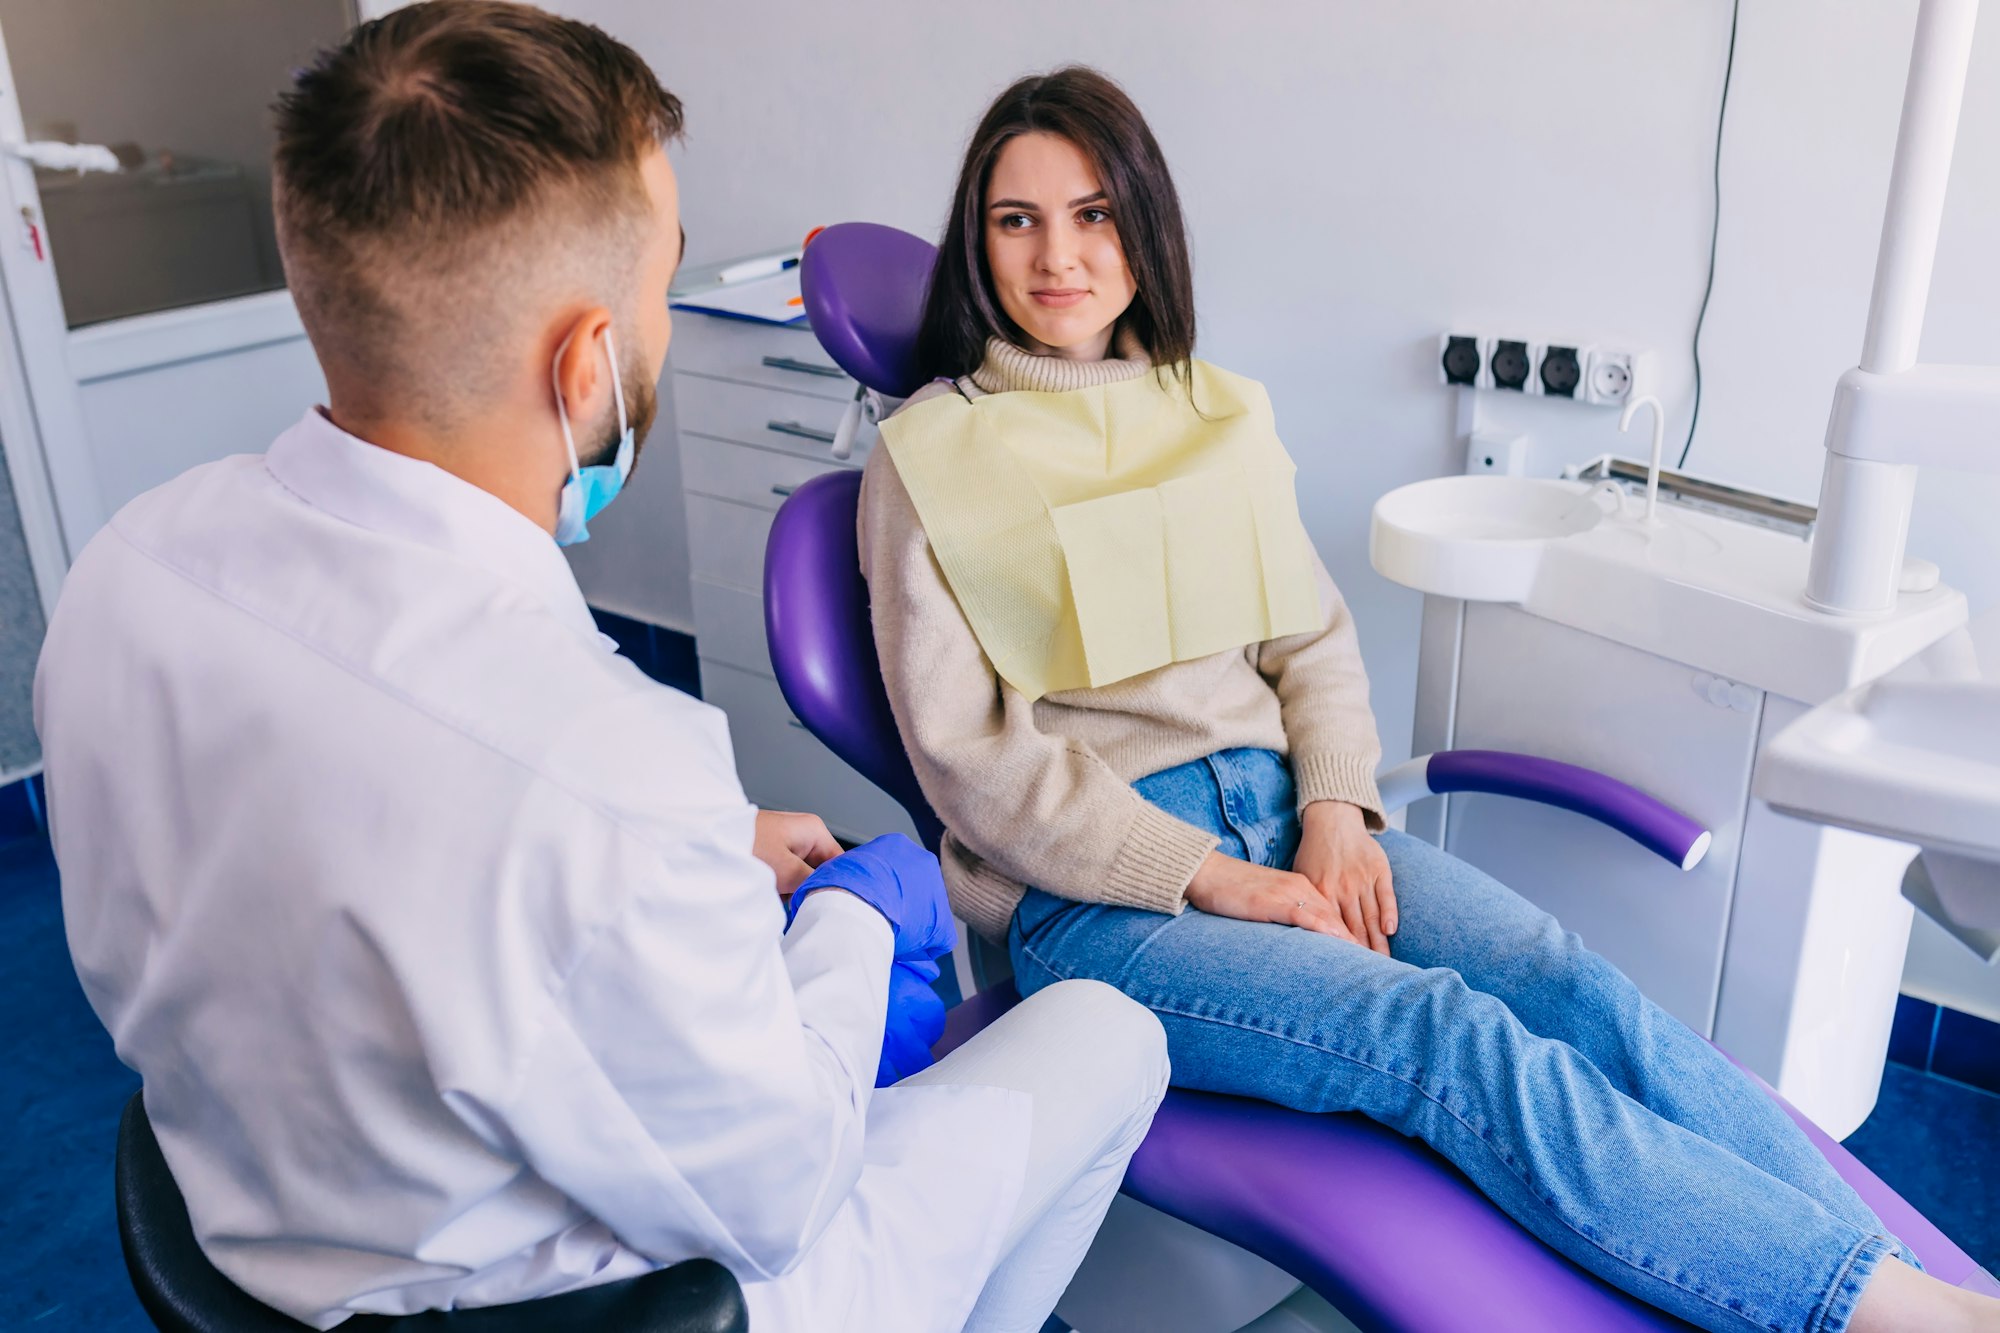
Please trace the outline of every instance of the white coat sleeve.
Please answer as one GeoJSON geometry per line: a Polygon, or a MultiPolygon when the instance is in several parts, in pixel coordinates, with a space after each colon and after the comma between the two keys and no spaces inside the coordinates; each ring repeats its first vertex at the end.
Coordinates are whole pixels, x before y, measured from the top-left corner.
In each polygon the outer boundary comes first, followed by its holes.
{"type": "Polygon", "coordinates": [[[889,923],[864,901],[839,891],[812,894],[786,936],[770,871],[749,855],[754,810],[712,807],[707,825],[668,850],[628,833],[612,834],[604,865],[584,869],[630,879],[622,913],[600,927],[570,977],[502,1116],[525,1162],[633,1248],[662,1265],[696,1255],[716,1258],[747,1280],[784,1274],[800,1260],[845,1201],[861,1171],[866,1117],[881,1046],[893,941],[889,923]]]}

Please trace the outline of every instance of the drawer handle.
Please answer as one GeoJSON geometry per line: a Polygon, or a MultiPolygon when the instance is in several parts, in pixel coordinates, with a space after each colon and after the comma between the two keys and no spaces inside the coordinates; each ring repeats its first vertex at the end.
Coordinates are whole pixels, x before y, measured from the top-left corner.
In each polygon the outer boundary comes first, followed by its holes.
{"type": "Polygon", "coordinates": [[[788,498],[793,494],[796,488],[790,485],[774,484],[769,488],[772,494],[781,498],[788,498]]]}
{"type": "Polygon", "coordinates": [[[805,426],[795,421],[784,421],[772,420],[767,423],[767,429],[772,432],[830,445],[835,441],[835,433],[805,426]]]}
{"type": "Polygon", "coordinates": [[[768,368],[828,378],[845,378],[845,373],[836,367],[807,362],[791,357],[766,355],[761,358],[762,364],[768,368]]]}

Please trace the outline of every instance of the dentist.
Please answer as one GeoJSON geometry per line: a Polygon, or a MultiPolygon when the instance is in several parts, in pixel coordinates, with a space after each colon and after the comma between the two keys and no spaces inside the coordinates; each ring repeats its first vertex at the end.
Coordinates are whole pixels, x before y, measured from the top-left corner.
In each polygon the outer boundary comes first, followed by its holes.
{"type": "Polygon", "coordinates": [[[1095,981],[1056,984],[937,1065],[878,1092],[875,1073],[927,1060],[883,1049],[892,961],[931,958],[952,942],[935,861],[898,839],[843,855],[815,817],[754,811],[742,794],[721,713],[648,680],[599,635],[561,552],[618,493],[639,456],[671,332],[665,293],[682,251],[676,180],[665,153],[682,113],[637,55],[593,27],[497,0],[433,0],[361,26],[281,98],[274,192],[286,273],[329,393],[263,453],[202,466],[126,506],[78,557],[51,624],[35,692],[70,946],[87,995],[145,1086],[145,1103],[206,1254],[252,1295],[320,1329],[352,1315],[513,1303],[708,1255],[742,1281],[756,1331],[1036,1330],[1079,1262],[1165,1087],[1164,1039],[1151,1014],[1095,981]]]}

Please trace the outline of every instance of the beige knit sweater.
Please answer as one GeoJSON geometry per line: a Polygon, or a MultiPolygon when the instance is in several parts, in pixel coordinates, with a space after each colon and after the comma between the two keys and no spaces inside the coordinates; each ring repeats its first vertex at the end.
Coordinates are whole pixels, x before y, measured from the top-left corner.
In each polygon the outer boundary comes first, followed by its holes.
{"type": "MultiPolygon", "coordinates": [[[[1170,665],[1105,687],[1053,692],[1032,704],[997,677],[961,611],[925,538],[918,514],[885,448],[876,448],[865,469],[858,516],[861,565],[870,586],[874,635],[894,716],[923,791],[947,829],[940,859],[954,908],[976,931],[1000,941],[1028,883],[1072,900],[1121,904],[1171,914],[1182,910],[1185,888],[1219,839],[1148,804],[1130,785],[1140,778],[1232,747],[1266,748],[1289,755],[1301,804],[1333,799],[1361,806],[1374,829],[1384,824],[1374,774],[1380,751],[1352,617],[1318,559],[1325,629],[1170,665]]],[[[1123,342],[1116,357],[1089,363],[1037,356],[995,339],[981,368],[957,385],[929,385],[911,403],[944,392],[1062,391],[1136,377],[1151,370],[1142,352],[1123,342]]]]}

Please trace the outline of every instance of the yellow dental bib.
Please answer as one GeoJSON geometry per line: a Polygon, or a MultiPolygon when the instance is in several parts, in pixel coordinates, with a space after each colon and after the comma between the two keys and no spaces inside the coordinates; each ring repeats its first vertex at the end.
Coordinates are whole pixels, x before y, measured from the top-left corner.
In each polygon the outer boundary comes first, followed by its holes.
{"type": "Polygon", "coordinates": [[[882,436],[954,595],[998,675],[1032,701],[1051,691],[1103,686],[1167,665],[1323,626],[1310,544],[1298,514],[1292,461],[1277,437],[1267,395],[1257,383],[1195,360],[1191,365],[1196,411],[1180,382],[1148,374],[1115,383],[1060,392],[1012,391],[972,399],[947,393],[897,414],[882,425],[882,436]]]}

